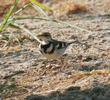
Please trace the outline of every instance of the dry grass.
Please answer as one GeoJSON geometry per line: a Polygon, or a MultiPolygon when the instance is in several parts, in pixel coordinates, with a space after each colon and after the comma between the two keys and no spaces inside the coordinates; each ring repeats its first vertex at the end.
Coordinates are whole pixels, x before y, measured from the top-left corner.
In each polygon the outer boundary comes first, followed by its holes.
{"type": "Polygon", "coordinates": [[[63,2],[65,4],[61,4],[63,5],[59,8],[61,11],[62,12],[66,12],[68,14],[77,13],[79,11],[80,12],[86,10],[86,5],[84,4],[84,0],[83,1],[83,2],[80,0],[78,4],[77,0],[65,0],[67,1],[63,2]]]}
{"type": "Polygon", "coordinates": [[[56,1],[53,3],[54,4],[50,6],[52,7],[55,3],[56,7],[55,9],[54,7],[55,13],[55,15],[62,16],[66,15],[65,14],[69,15],[67,14],[79,13],[85,11],[86,11],[86,7],[85,0],[77,0],[79,1],[75,0],[58,0],[60,1],[56,1]]]}

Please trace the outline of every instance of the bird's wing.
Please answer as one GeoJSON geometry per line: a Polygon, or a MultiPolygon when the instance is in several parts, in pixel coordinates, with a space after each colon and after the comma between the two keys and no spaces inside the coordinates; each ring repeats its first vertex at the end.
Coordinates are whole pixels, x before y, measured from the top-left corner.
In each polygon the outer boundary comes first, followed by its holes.
{"type": "Polygon", "coordinates": [[[68,44],[68,43],[62,41],[52,40],[54,46],[58,49],[67,48],[68,44]]]}

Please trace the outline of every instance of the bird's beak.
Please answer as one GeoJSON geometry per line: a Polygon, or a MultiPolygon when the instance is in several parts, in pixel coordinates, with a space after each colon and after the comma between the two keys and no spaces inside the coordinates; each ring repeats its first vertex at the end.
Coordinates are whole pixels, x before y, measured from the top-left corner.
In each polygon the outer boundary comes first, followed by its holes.
{"type": "Polygon", "coordinates": [[[37,37],[43,36],[42,35],[42,34],[38,34],[37,37]]]}
{"type": "Polygon", "coordinates": [[[41,35],[40,34],[35,37],[39,38],[41,35]]]}

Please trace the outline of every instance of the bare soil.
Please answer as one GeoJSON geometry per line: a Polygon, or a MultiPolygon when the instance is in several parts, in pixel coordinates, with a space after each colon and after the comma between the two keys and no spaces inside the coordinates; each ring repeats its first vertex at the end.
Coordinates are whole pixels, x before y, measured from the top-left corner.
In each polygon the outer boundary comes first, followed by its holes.
{"type": "MultiPolygon", "coordinates": [[[[0,94],[0,100],[110,100],[110,0],[88,0],[76,2],[76,4],[72,5],[65,10],[65,5],[68,5],[67,1],[63,0],[59,1],[55,0],[51,1],[51,0],[44,1],[45,5],[48,5],[54,12],[54,16],[59,19],[65,21],[74,25],[79,26],[91,31],[92,32],[87,32],[64,25],[50,22],[46,21],[32,20],[22,20],[15,22],[38,34],[44,32],[50,32],[55,39],[65,41],[71,41],[78,40],[86,45],[81,45],[73,44],[68,48],[63,56],[64,65],[60,65],[59,60],[53,61],[48,61],[45,57],[43,57],[39,51],[38,42],[35,40],[24,31],[12,28],[8,28],[5,32],[0,33],[0,84],[3,84],[7,79],[8,81],[2,92],[0,94]],[[51,62],[52,62],[52,67],[50,70],[46,66],[51,62]]],[[[41,16],[33,9],[29,9],[22,12],[20,16],[41,16]]],[[[2,17],[5,12],[2,12],[0,21],[2,22],[3,17],[2,17]]],[[[4,5],[1,9],[5,7],[4,5]]]]}

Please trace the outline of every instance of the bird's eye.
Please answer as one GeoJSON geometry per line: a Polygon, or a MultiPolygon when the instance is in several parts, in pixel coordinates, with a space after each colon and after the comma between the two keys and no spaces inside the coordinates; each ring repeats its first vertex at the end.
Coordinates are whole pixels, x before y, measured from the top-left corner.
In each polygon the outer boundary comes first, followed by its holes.
{"type": "Polygon", "coordinates": [[[42,39],[39,40],[42,41],[42,39]]]}

